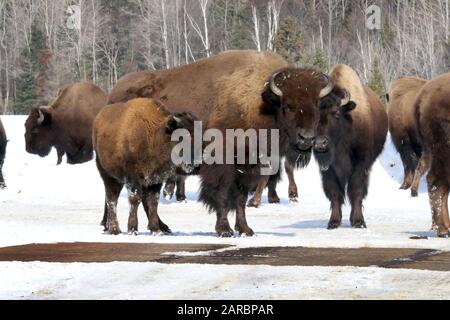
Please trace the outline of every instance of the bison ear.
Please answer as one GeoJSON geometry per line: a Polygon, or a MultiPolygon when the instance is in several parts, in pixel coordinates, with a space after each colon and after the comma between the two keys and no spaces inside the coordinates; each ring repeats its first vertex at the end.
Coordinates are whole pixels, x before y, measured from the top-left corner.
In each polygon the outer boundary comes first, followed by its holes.
{"type": "Polygon", "coordinates": [[[341,107],[344,113],[349,113],[354,110],[357,106],[357,105],[354,101],[350,101],[349,103],[341,107]]]}
{"type": "Polygon", "coordinates": [[[172,135],[175,130],[182,128],[182,120],[180,115],[174,114],[176,115],[171,115],[168,120],[166,126],[166,132],[168,135],[172,135]]]}

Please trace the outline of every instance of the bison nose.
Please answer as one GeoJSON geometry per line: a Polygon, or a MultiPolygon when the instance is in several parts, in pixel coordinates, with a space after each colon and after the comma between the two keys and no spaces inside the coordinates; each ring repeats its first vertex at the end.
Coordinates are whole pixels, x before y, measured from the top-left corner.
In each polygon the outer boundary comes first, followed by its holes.
{"type": "Polygon", "coordinates": [[[303,134],[299,133],[298,136],[298,148],[299,146],[300,150],[305,151],[311,149],[311,148],[314,144],[315,137],[313,135],[307,134],[303,134]]]}
{"type": "Polygon", "coordinates": [[[317,138],[314,145],[314,149],[318,152],[326,152],[328,148],[329,143],[329,139],[326,137],[321,137],[317,138]]]}

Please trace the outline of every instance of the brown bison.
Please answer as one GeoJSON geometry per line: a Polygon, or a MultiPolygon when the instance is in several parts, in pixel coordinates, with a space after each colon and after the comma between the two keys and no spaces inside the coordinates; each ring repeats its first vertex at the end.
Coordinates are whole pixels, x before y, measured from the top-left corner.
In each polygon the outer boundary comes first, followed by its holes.
{"type": "Polygon", "coordinates": [[[90,83],[83,82],[70,85],[61,91],[58,97],[52,105],[47,107],[34,108],[33,107],[25,124],[26,131],[25,136],[27,152],[44,157],[48,155],[54,146],[60,155],[65,152],[67,156],[67,162],[70,164],[78,164],[87,162],[93,159],[92,134],[92,125],[95,117],[98,113],[106,104],[108,96],[105,92],[98,87],[90,83]]]}
{"type": "Polygon", "coordinates": [[[433,222],[437,227],[437,233],[439,237],[450,237],[450,224],[448,203],[448,199],[450,188],[450,124],[450,73],[448,73],[428,82],[421,90],[416,101],[416,120],[418,125],[424,153],[425,166],[430,168],[427,178],[429,195],[433,220],[433,222]]]}
{"type": "Polygon", "coordinates": [[[129,101],[125,104],[116,104],[105,107],[94,120],[93,142],[96,153],[96,163],[105,187],[107,212],[108,216],[106,228],[111,234],[120,234],[116,211],[118,199],[122,189],[126,184],[130,197],[131,211],[128,228],[129,233],[136,233],[138,229],[137,211],[141,198],[149,220],[149,229],[154,233],[171,233],[169,227],[160,220],[157,209],[163,182],[174,173],[187,174],[193,171],[192,163],[184,163],[177,167],[171,160],[171,154],[175,143],[171,141],[171,134],[178,129],[186,129],[193,135],[195,117],[187,113],[173,114],[169,113],[162,104],[152,100],[143,98],[129,101]]]}
{"type": "Polygon", "coordinates": [[[0,119],[0,189],[5,189],[6,185],[3,176],[2,170],[6,153],[7,141],[7,139],[5,131],[2,123],[0,119]]]}
{"type": "Polygon", "coordinates": [[[391,86],[389,92],[389,104],[388,108],[389,130],[394,144],[401,157],[404,169],[404,179],[401,188],[405,190],[411,188],[412,196],[417,196],[420,179],[421,176],[419,172],[417,179],[414,181],[414,174],[418,166],[419,159],[422,155],[422,148],[416,123],[415,116],[415,103],[417,95],[420,90],[427,82],[426,80],[410,77],[406,77],[394,81],[391,86]]]}
{"type": "Polygon", "coordinates": [[[384,107],[378,96],[370,89],[362,84],[356,72],[348,66],[338,65],[330,73],[335,82],[336,86],[348,91],[349,97],[341,105],[323,106],[314,147],[314,155],[320,167],[325,194],[331,202],[331,218],[328,225],[328,229],[336,229],[341,225],[342,217],[342,207],[347,193],[352,208],[350,220],[353,228],[366,228],[366,223],[363,216],[362,203],[368,192],[369,176],[372,165],[383,150],[388,130],[388,118],[384,107]]]}
{"type": "MultiPolygon", "coordinates": [[[[283,58],[273,53],[259,53],[255,51],[231,51],[185,66],[163,71],[149,71],[128,75],[121,79],[110,95],[109,102],[119,102],[138,97],[147,97],[161,100],[171,112],[189,111],[202,120],[205,129],[214,128],[223,132],[227,129],[278,129],[280,137],[280,157],[284,157],[290,148],[310,153],[313,143],[315,129],[319,119],[319,106],[322,98],[328,96],[333,89],[333,84],[329,77],[313,70],[291,68],[283,58]]],[[[261,165],[242,165],[230,164],[203,165],[200,170],[201,180],[200,200],[217,215],[216,231],[220,237],[229,237],[233,235],[228,219],[228,212],[236,210],[236,230],[242,235],[254,235],[253,231],[247,224],[245,210],[249,191],[255,190],[261,176],[261,165]]]]}

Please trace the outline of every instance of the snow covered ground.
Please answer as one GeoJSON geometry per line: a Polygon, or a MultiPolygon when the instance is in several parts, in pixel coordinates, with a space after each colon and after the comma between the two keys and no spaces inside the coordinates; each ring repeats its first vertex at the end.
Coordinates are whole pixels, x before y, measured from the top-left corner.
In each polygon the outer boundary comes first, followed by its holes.
{"type": "MultiPolygon", "coordinates": [[[[99,225],[103,212],[103,186],[93,162],[77,166],[66,165],[56,166],[56,152],[43,159],[26,153],[24,143],[24,117],[1,117],[10,141],[8,147],[4,173],[8,189],[0,192],[0,247],[24,244],[83,241],[96,242],[181,243],[203,243],[230,244],[242,247],[269,246],[337,247],[344,248],[375,247],[423,248],[450,251],[450,240],[436,238],[434,232],[430,231],[431,219],[425,185],[422,183],[420,198],[412,199],[408,192],[399,189],[404,168],[389,139],[383,155],[373,168],[369,196],[365,203],[365,215],[368,230],[353,230],[348,221],[350,208],[345,208],[344,225],[339,230],[331,231],[326,230],[329,214],[329,203],[323,194],[317,166],[313,163],[306,169],[296,173],[301,202],[289,205],[287,198],[287,183],[284,179],[278,189],[282,205],[270,205],[266,201],[261,208],[247,210],[249,224],[258,234],[253,238],[218,239],[214,233],[215,216],[209,214],[197,200],[198,178],[189,178],[187,186],[189,203],[162,202],[159,209],[160,216],[174,231],[174,236],[152,237],[144,230],[147,222],[142,209],[139,214],[141,234],[137,236],[120,235],[115,237],[103,234],[99,225]],[[428,236],[429,240],[410,240],[411,236],[428,236]]],[[[24,263],[0,263],[0,298],[193,298],[407,298],[450,298],[450,274],[438,272],[365,268],[322,268],[199,266],[171,266],[155,264],[117,263],[103,265],[24,263]]],[[[128,215],[128,202],[124,191],[119,206],[119,220],[125,232],[128,215]]],[[[234,226],[234,216],[229,219],[234,226]]]]}

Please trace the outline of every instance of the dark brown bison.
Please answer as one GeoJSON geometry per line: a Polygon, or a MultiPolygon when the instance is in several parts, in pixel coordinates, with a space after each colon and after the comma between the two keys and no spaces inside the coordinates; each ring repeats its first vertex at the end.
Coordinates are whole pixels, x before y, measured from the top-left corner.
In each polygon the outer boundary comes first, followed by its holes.
{"type": "Polygon", "coordinates": [[[433,224],[437,226],[437,233],[439,237],[450,237],[450,224],[448,203],[448,199],[450,188],[450,82],[450,73],[436,78],[428,82],[421,90],[418,95],[415,108],[416,112],[416,119],[418,126],[424,152],[424,166],[430,168],[427,178],[429,195],[433,220],[433,224]]]}
{"type": "Polygon", "coordinates": [[[427,82],[426,80],[410,77],[406,77],[394,81],[391,86],[389,92],[388,119],[389,117],[389,130],[394,144],[401,157],[404,169],[404,179],[401,188],[405,190],[411,188],[412,196],[417,196],[420,179],[420,173],[413,184],[414,174],[418,166],[419,159],[422,155],[422,149],[415,117],[415,103],[417,95],[420,90],[427,82]]]}
{"type": "MultiPolygon", "coordinates": [[[[313,70],[290,68],[283,58],[273,53],[259,53],[255,51],[230,51],[186,66],[164,71],[150,71],[129,75],[120,80],[110,95],[110,102],[126,101],[136,97],[148,97],[161,100],[171,112],[189,111],[202,120],[205,129],[214,128],[223,132],[227,129],[279,129],[280,139],[280,157],[284,157],[290,148],[310,153],[313,144],[315,129],[319,119],[319,106],[321,99],[329,95],[333,88],[333,84],[329,77],[313,70]]],[[[236,211],[236,230],[242,235],[254,235],[253,231],[247,224],[245,210],[249,190],[255,190],[261,174],[261,165],[240,165],[232,163],[230,164],[203,165],[200,171],[201,179],[200,199],[206,206],[217,214],[216,231],[220,237],[229,237],[234,235],[227,218],[229,211],[236,211]]]]}
{"type": "Polygon", "coordinates": [[[5,131],[2,123],[0,119],[0,189],[5,189],[6,187],[2,171],[3,166],[6,153],[7,141],[7,139],[5,131]]]}
{"type": "Polygon", "coordinates": [[[130,197],[131,211],[128,228],[129,233],[135,233],[138,229],[137,208],[142,198],[143,204],[149,220],[149,229],[154,233],[171,233],[169,227],[160,220],[157,209],[163,182],[174,173],[180,173],[187,174],[192,172],[192,162],[183,164],[177,167],[172,163],[171,154],[175,143],[171,141],[171,134],[178,129],[186,129],[193,135],[195,117],[187,113],[171,115],[163,105],[150,99],[136,99],[123,104],[116,104],[105,107],[96,118],[94,123],[93,138],[94,147],[97,155],[96,160],[97,166],[105,186],[107,212],[108,216],[106,228],[111,234],[120,234],[116,211],[118,199],[122,189],[126,184],[130,197]]]}
{"type": "Polygon", "coordinates": [[[83,82],[73,84],[63,89],[53,104],[47,107],[34,108],[33,107],[25,124],[26,131],[25,135],[26,147],[27,152],[44,157],[48,155],[54,146],[59,154],[66,153],[68,164],[78,164],[87,162],[93,159],[92,137],[92,125],[95,117],[98,113],[106,104],[108,96],[105,92],[98,87],[90,83],[83,82]]]}
{"type": "Polygon", "coordinates": [[[356,72],[348,66],[338,65],[331,72],[331,76],[334,80],[337,87],[347,90],[352,101],[348,98],[343,105],[323,106],[314,148],[314,155],[320,167],[325,194],[331,202],[331,218],[328,225],[328,229],[335,229],[341,225],[342,217],[342,207],[347,193],[352,208],[350,220],[353,227],[358,228],[366,228],[366,223],[363,216],[362,203],[368,192],[369,177],[372,165],[383,150],[388,130],[388,118],[384,107],[378,96],[370,89],[362,84],[356,72]]]}

